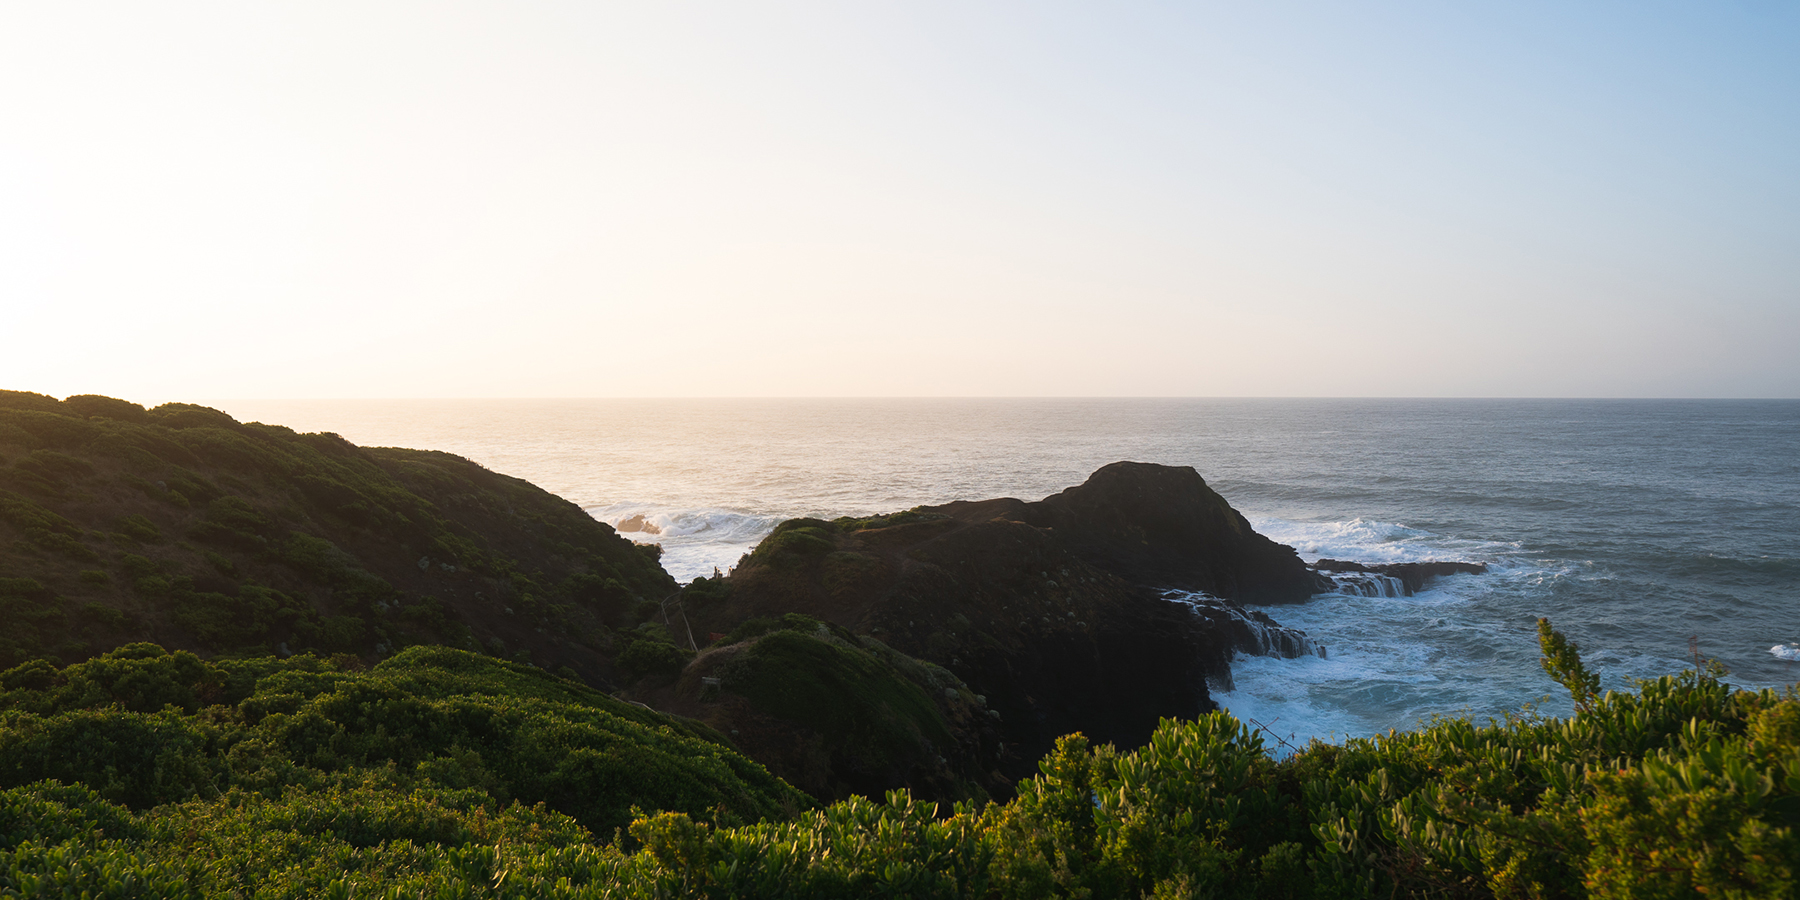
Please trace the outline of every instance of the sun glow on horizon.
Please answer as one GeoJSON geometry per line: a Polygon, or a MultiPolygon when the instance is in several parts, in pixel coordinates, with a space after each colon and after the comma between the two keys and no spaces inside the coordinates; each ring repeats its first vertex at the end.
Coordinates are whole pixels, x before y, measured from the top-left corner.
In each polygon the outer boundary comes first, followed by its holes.
{"type": "Polygon", "coordinates": [[[1799,396],[1800,173],[1800,12],[1784,8],[1338,7],[1323,4],[1059,6],[1021,4],[535,5],[94,3],[9,7],[0,23],[0,290],[13,340],[0,360],[0,388],[131,397],[1050,396],[1799,396]]]}

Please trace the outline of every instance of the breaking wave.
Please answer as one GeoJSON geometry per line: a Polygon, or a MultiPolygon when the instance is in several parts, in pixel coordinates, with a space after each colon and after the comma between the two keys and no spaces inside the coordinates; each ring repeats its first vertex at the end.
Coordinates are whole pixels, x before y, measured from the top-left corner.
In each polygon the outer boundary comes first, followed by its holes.
{"type": "Polygon", "coordinates": [[[1330,653],[1286,655],[1245,651],[1233,662],[1233,681],[1214,698],[1240,719],[1264,731],[1272,750],[1281,756],[1314,739],[1337,740],[1349,735],[1367,734],[1432,715],[1472,709],[1505,709],[1514,686],[1497,684],[1495,644],[1523,643],[1529,635],[1500,637],[1505,624],[1480,611],[1481,601],[1498,583],[1530,577],[1533,567],[1518,560],[1516,545],[1449,538],[1404,525],[1359,518],[1337,522],[1297,522],[1266,517],[1252,520],[1257,531],[1293,547],[1309,562],[1330,558],[1372,565],[1452,560],[1490,563],[1492,575],[1437,578],[1410,596],[1400,579],[1379,573],[1326,572],[1336,589],[1299,604],[1252,607],[1243,612],[1317,645],[1330,644],[1330,653]]]}
{"type": "Polygon", "coordinates": [[[1336,586],[1336,592],[1349,596],[1395,598],[1407,596],[1405,584],[1397,577],[1375,573],[1334,572],[1327,573],[1336,586]]]}
{"type": "Polygon", "coordinates": [[[719,508],[677,509],[627,502],[586,509],[593,517],[612,526],[625,538],[640,543],[653,543],[663,547],[662,566],[678,581],[682,583],[728,571],[781,521],[783,517],[719,508]]]}
{"type": "Polygon", "coordinates": [[[1224,624],[1231,636],[1233,650],[1244,654],[1294,659],[1303,656],[1325,657],[1329,654],[1325,645],[1314,642],[1302,631],[1280,625],[1267,614],[1199,592],[1171,590],[1163,592],[1164,599],[1186,606],[1194,615],[1224,624]]]}
{"type": "Polygon", "coordinates": [[[1492,562],[1519,554],[1521,546],[1516,543],[1462,539],[1438,534],[1404,525],[1360,518],[1331,522],[1300,522],[1271,517],[1259,517],[1250,519],[1256,531],[1278,542],[1292,546],[1308,562],[1326,558],[1347,560],[1370,564],[1421,562],[1437,560],[1455,560],[1492,562]]]}

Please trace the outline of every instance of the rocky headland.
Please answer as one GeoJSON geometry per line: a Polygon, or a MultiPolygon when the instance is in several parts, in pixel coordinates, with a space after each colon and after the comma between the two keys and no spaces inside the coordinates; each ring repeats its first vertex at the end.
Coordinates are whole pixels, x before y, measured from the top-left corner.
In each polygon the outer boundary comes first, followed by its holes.
{"type": "Polygon", "coordinates": [[[1243,604],[1401,596],[1484,570],[1478,563],[1315,563],[1257,534],[1191,469],[1120,462],[1052,498],[953,503],[873,517],[784,522],[728,575],[677,588],[650,548],[634,545],[563,499],[448,454],[356,446],[337,437],[239,421],[204,407],[0,392],[0,896],[925,896],[1080,897],[1567,896],[1791,896],[1800,718],[1793,696],[1733,689],[1711,666],[1601,694],[1576,645],[1539,619],[1544,669],[1575,703],[1573,718],[1454,719],[1272,759],[1254,725],[1208,711],[1234,652],[1297,656],[1325,649],[1243,604]],[[929,801],[1007,798],[950,809],[929,801]],[[1694,830],[1696,805],[1719,812],[1694,830]]]}
{"type": "MultiPolygon", "coordinates": [[[[829,734],[782,729],[778,740],[798,744],[827,771],[858,772],[863,784],[942,781],[1004,794],[1061,735],[1080,730],[1097,743],[1139,746],[1163,718],[1195,716],[1216,708],[1208,683],[1229,683],[1229,662],[1236,651],[1285,655],[1322,652],[1303,636],[1238,603],[1292,602],[1332,588],[1331,581],[1306,566],[1292,549],[1261,536],[1191,468],[1120,462],[1098,470],[1087,482],[1035,503],[1011,499],[950,503],[871,518],[785,521],[723,580],[700,579],[682,594],[683,626],[709,638],[686,676],[657,695],[662,704],[727,732],[769,734],[758,704],[739,702],[731,661],[755,651],[753,643],[732,640],[734,629],[795,614],[820,623],[813,635],[911,656],[951,678],[925,684],[940,703],[951,744],[927,737],[878,772],[865,769],[829,734]]],[[[802,788],[835,792],[815,779],[800,779],[802,788]]]]}
{"type": "Polygon", "coordinates": [[[357,446],[333,434],[301,434],[184,403],[147,409],[115,398],[0,392],[0,667],[72,664],[143,642],[214,659],[314,656],[348,667],[376,664],[416,645],[445,645],[551,671],[685,728],[702,728],[820,800],[906,787],[929,799],[1005,797],[1062,735],[1080,730],[1097,745],[1140,746],[1164,718],[1191,718],[1217,708],[1210,690],[1230,684],[1233,654],[1324,655],[1327,649],[1244,604],[1284,604],[1369,579],[1369,591],[1412,592],[1432,577],[1481,569],[1461,562],[1376,566],[1326,560],[1311,568],[1290,548],[1263,537],[1191,468],[1126,462],[1105,466],[1083,483],[1037,502],[1006,498],[928,506],[876,517],[784,521],[728,575],[679,587],[659,565],[655,546],[634,544],[566,500],[448,453],[357,446]]]}

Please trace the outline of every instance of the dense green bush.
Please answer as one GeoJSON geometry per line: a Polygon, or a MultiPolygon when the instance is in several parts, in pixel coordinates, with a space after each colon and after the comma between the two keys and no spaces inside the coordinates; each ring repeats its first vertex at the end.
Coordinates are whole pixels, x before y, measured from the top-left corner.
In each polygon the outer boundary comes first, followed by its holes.
{"type": "MultiPolygon", "coordinates": [[[[1281,761],[1266,754],[1259,735],[1224,713],[1163,723],[1146,745],[1129,753],[1066,736],[1009,803],[941,809],[896,791],[879,803],[858,796],[819,810],[701,727],[640,709],[539,670],[444,648],[416,648],[365,672],[306,657],[211,662],[141,644],[71,667],[35,662],[0,673],[0,896],[191,897],[994,897],[1553,898],[1796,897],[1800,846],[1800,694],[1733,690],[1713,673],[1691,672],[1596,696],[1575,649],[1545,628],[1546,668],[1582,701],[1572,719],[1521,716],[1481,725],[1457,718],[1336,746],[1316,743],[1281,761]]],[[[764,636],[790,669],[814,664],[822,639],[779,627],[764,636]]]]}
{"type": "Polygon", "coordinates": [[[850,532],[912,524],[923,522],[944,520],[949,518],[945,513],[923,512],[924,506],[889,514],[865,517],[843,517],[833,520],[831,524],[846,532],[850,532]]]}
{"type": "Polygon", "coordinates": [[[615,663],[626,677],[634,680],[649,677],[668,679],[675,677],[693,655],[692,651],[683,650],[675,645],[663,628],[646,625],[638,630],[624,635],[621,641],[623,648],[615,658],[615,663]]]}
{"type": "Polygon", "coordinates": [[[775,630],[754,643],[745,653],[719,670],[724,690],[746,696],[760,710],[811,729],[826,738],[826,750],[854,761],[855,768],[877,770],[890,765],[890,757],[924,740],[946,748],[954,741],[940,711],[919,685],[902,677],[868,651],[844,641],[833,641],[822,626],[812,633],[789,629],[775,630]]]}
{"type": "Polygon", "coordinates": [[[732,750],[711,730],[622,702],[538,670],[444,648],[415,648],[365,672],[345,671],[312,657],[206,662],[190,654],[139,643],[64,669],[36,661],[0,675],[0,787],[22,786],[47,779],[86,786],[105,799],[140,811],[187,800],[211,800],[236,790],[277,797],[288,788],[320,789],[379,769],[400,787],[429,784],[479,789],[497,800],[544,802],[602,836],[630,823],[633,805],[680,811],[705,820],[738,823],[786,815],[808,804],[806,798],[732,750]]]}
{"type": "MultiPolygon", "coordinates": [[[[311,768],[256,788],[238,782],[136,811],[89,787],[34,780],[0,791],[0,890],[24,895],[160,896],[759,897],[1594,897],[1794,897],[1800,769],[1800,698],[1734,690],[1693,674],[1648,683],[1638,693],[1606,695],[1571,720],[1525,718],[1481,727],[1459,719],[1337,747],[1317,744],[1281,762],[1265,754],[1258,735],[1223,713],[1162,725],[1148,745],[1128,754],[1065,737],[1012,803],[944,810],[894,791],[880,803],[857,797],[823,809],[729,827],[701,815],[644,804],[616,840],[544,805],[508,801],[503,788],[482,787],[487,751],[437,756],[432,778],[397,763],[327,772],[311,768]]],[[[308,703],[401,703],[369,712],[413,734],[405,705],[429,698],[312,663],[265,663],[256,696],[297,712],[262,712],[292,726],[308,703]]],[[[493,662],[433,650],[461,668],[404,665],[410,684],[455,692],[493,662]]],[[[491,689],[555,694],[554,680],[506,667],[491,689]]],[[[274,756],[274,743],[246,738],[221,772],[274,756]]],[[[44,680],[39,668],[7,674],[6,683],[44,680]]],[[[181,719],[173,710],[142,718],[154,723],[181,719]]]]}
{"type": "Polygon", "coordinates": [[[838,529],[831,523],[809,517],[783,521],[750,553],[750,559],[763,560],[779,567],[797,565],[809,560],[821,558],[836,548],[834,536],[838,529]]]}

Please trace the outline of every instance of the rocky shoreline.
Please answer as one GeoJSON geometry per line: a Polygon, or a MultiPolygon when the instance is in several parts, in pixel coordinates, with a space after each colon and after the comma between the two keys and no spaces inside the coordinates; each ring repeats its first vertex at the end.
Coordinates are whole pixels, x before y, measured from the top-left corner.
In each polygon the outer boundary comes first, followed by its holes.
{"type": "Polygon", "coordinates": [[[743,741],[752,757],[812,760],[810,776],[777,764],[777,771],[814,793],[868,792],[880,786],[977,785],[989,795],[1004,795],[1063,734],[1081,730],[1092,742],[1138,747],[1164,718],[1190,718],[1217,708],[1211,686],[1231,687],[1230,659],[1238,653],[1292,657],[1329,652],[1306,636],[1243,604],[1294,603],[1339,587],[1325,572],[1364,571],[1415,586],[1432,576],[1472,570],[1469,564],[1354,569],[1307,566],[1293,549],[1262,536],[1191,468],[1120,461],[1097,470],[1085,483],[1034,503],[1008,498],[922,507],[884,517],[785,521],[724,579],[701,579],[682,593],[677,614],[691,633],[718,639],[691,643],[698,656],[672,684],[645,691],[652,704],[702,721],[743,741]],[[859,642],[921,661],[953,679],[927,685],[951,743],[921,739],[909,754],[884,756],[878,772],[843,748],[844,741],[798,722],[783,723],[733,688],[731,660],[753,653],[758,638],[731,641],[733,629],[786,615],[820,623],[811,640],[859,642]]]}
{"type": "Polygon", "coordinates": [[[1481,563],[1438,561],[1380,564],[1367,564],[1325,558],[1312,564],[1316,571],[1326,573],[1353,573],[1380,576],[1394,580],[1398,585],[1398,596],[1410,596],[1424,589],[1425,583],[1434,578],[1460,574],[1485,574],[1489,567],[1481,563]]]}
{"type": "Polygon", "coordinates": [[[1325,591],[1405,596],[1433,577],[1483,570],[1471,563],[1374,565],[1328,560],[1309,567],[1293,549],[1262,536],[1192,468],[1128,462],[1106,465],[1080,484],[1036,502],[1004,498],[926,506],[878,517],[784,521],[727,575],[680,586],[658,565],[656,546],[632,543],[564,499],[446,453],[356,446],[335,435],[303,434],[183,403],[149,409],[103,396],[52,397],[0,390],[0,607],[12,627],[0,631],[0,670],[36,660],[65,666],[142,641],[211,658],[308,657],[374,665],[412,646],[446,645],[547,670],[663,714],[696,720],[813,797],[877,796],[898,787],[935,800],[1008,796],[1061,736],[1079,731],[1095,744],[1139,747],[1164,718],[1191,719],[1217,708],[1212,691],[1230,688],[1234,655],[1323,656],[1329,649],[1246,604],[1298,603],[1325,591]]]}

